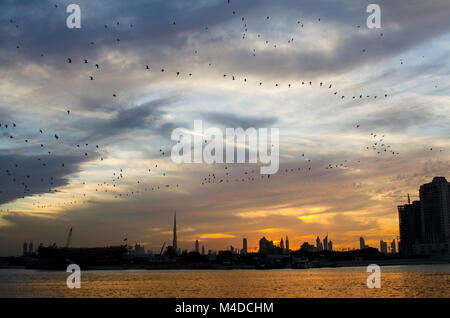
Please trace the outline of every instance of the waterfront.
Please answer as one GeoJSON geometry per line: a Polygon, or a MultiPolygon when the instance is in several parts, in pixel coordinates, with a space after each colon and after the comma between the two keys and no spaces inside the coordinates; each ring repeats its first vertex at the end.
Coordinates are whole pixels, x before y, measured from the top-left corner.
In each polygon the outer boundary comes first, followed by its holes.
{"type": "Polygon", "coordinates": [[[0,297],[170,297],[262,297],[385,297],[389,298],[406,297],[450,297],[450,264],[434,265],[383,266],[381,276],[381,289],[367,289],[366,282],[368,275],[365,267],[323,268],[300,270],[287,269],[277,270],[113,270],[83,271],[81,289],[67,289],[65,280],[69,274],[63,271],[47,271],[16,269],[0,269],[0,297]]]}

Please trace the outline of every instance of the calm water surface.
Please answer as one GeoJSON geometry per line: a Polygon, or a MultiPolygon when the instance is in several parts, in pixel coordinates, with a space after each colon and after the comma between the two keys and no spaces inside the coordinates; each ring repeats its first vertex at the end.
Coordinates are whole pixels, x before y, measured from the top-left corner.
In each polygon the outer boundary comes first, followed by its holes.
{"type": "Polygon", "coordinates": [[[367,289],[366,280],[369,274],[364,267],[307,269],[303,270],[286,269],[280,270],[124,270],[82,271],[81,289],[67,289],[66,280],[69,273],[58,271],[46,271],[15,269],[0,269],[0,297],[222,297],[380,297],[450,297],[450,264],[443,265],[389,266],[381,267],[381,289],[367,289]]]}

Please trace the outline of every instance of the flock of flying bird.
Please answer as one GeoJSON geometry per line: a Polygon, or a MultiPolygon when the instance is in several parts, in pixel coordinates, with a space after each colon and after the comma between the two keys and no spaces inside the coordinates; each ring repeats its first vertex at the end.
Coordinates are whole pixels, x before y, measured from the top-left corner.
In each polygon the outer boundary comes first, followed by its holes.
{"type": "MultiPolygon", "coordinates": [[[[66,154],[69,149],[78,153],[84,161],[92,161],[94,157],[100,162],[104,160],[104,150],[96,143],[81,143],[69,144],[64,142],[63,136],[53,132],[46,135],[41,128],[35,137],[24,137],[18,132],[20,128],[15,122],[3,121],[0,125],[0,136],[7,138],[12,142],[22,142],[24,147],[28,145],[41,147],[42,153],[37,159],[44,170],[48,169],[48,177],[35,180],[34,172],[21,171],[21,162],[16,162],[7,167],[2,166],[1,178],[6,177],[10,182],[9,187],[19,190],[22,198],[36,195],[41,196],[43,186],[47,187],[49,193],[69,193],[68,190],[58,190],[55,184],[57,177],[51,174],[56,165],[60,168],[66,168],[66,162],[56,162],[48,158],[55,153],[46,148],[64,147],[61,153],[66,154]],[[37,180],[40,184],[31,186],[37,180]],[[43,138],[47,138],[47,143],[42,142],[43,138]]],[[[140,180],[127,179],[124,168],[118,168],[111,171],[109,178],[98,183],[93,187],[82,192],[71,193],[71,198],[60,203],[49,203],[38,200],[32,203],[35,208],[47,208],[74,204],[86,201],[89,196],[89,191],[108,193],[115,199],[134,197],[148,192],[182,187],[179,183],[173,184],[166,182],[148,182],[148,177],[166,177],[168,172],[162,169],[161,162],[142,172],[140,180]]],[[[201,185],[229,183],[236,182],[253,182],[266,179],[273,179],[274,175],[259,175],[259,169],[253,169],[232,173],[231,165],[225,165],[223,173],[210,173],[202,178],[201,185]]],[[[348,95],[336,90],[334,83],[314,82],[314,85],[327,89],[340,100],[347,99],[355,100],[360,99],[388,97],[388,93],[372,94],[357,93],[348,95]]],[[[390,144],[386,143],[384,135],[370,133],[371,143],[365,150],[371,150],[380,155],[387,153],[398,156],[399,152],[394,151],[390,144]]],[[[300,166],[279,169],[277,176],[311,171],[313,167],[310,159],[301,154],[299,159],[303,160],[300,166]]],[[[144,71],[156,74],[169,73],[176,77],[184,75],[190,78],[195,75],[191,72],[183,72],[179,70],[169,70],[165,67],[155,67],[151,64],[142,65],[144,71]]],[[[93,65],[98,72],[102,71],[101,65],[82,57],[67,57],[66,62],[76,67],[80,64],[86,64],[93,65]]],[[[295,83],[274,83],[274,87],[284,87],[291,88],[309,86],[313,87],[313,80],[300,80],[295,83]]],[[[361,161],[345,161],[337,163],[329,163],[322,169],[346,169],[352,164],[357,164],[361,161]]],[[[238,81],[249,84],[249,76],[226,73],[220,76],[225,80],[238,81]]],[[[245,17],[240,17],[242,32],[242,39],[246,39],[249,33],[249,23],[245,17]]],[[[256,38],[276,50],[277,44],[265,39],[261,33],[257,33],[256,38]]],[[[302,30],[306,25],[300,20],[296,20],[296,29],[302,30]]],[[[184,27],[176,21],[172,21],[167,27],[184,27]]],[[[257,50],[252,47],[249,51],[252,57],[257,58],[257,50]]],[[[255,85],[260,87],[270,85],[261,81],[254,81],[255,85]]],[[[294,45],[294,37],[290,36],[285,39],[288,44],[294,45]]],[[[167,151],[160,149],[159,155],[163,160],[167,155],[167,151]]],[[[17,28],[21,28],[13,18],[8,21],[17,28]]],[[[86,80],[95,81],[96,77],[92,72],[86,80]]],[[[115,30],[110,25],[104,24],[104,30],[115,30]]],[[[270,23],[271,17],[266,15],[263,19],[270,23]]],[[[0,202],[5,191],[0,188],[0,202]]],[[[114,41],[120,44],[121,38],[116,36],[114,41]]],[[[194,55],[200,54],[198,48],[192,51],[194,55]]],[[[66,109],[67,116],[72,116],[70,109],[66,109]]],[[[237,16],[237,12],[234,8],[230,14],[237,16]]],[[[361,48],[362,55],[368,52],[365,48],[361,48]]],[[[128,24],[127,28],[135,28],[134,24],[128,24]]],[[[115,22],[116,28],[121,26],[120,22],[115,22]]],[[[86,181],[81,181],[82,188],[86,185],[86,181]]],[[[113,99],[118,96],[117,92],[112,95],[113,99]]],[[[213,63],[209,61],[207,66],[212,67],[213,63]]],[[[321,23],[321,18],[317,18],[317,23],[321,23]]],[[[95,41],[91,41],[89,45],[95,45],[95,41]]],[[[17,43],[16,48],[20,49],[21,45],[17,43]]],[[[227,5],[231,6],[230,0],[227,0],[227,5]]],[[[210,29],[205,25],[205,32],[210,29]]],[[[65,184],[58,179],[60,185],[65,184]]],[[[384,37],[382,32],[379,37],[384,37]]],[[[360,128],[359,123],[355,128],[360,128]]]]}
{"type": "MultiPolygon", "coordinates": [[[[231,173],[232,167],[231,165],[225,166],[223,173],[210,173],[206,176],[204,176],[201,182],[202,185],[207,185],[238,182],[255,182],[267,179],[268,182],[275,178],[302,173],[310,173],[319,169],[323,169],[327,170],[332,169],[350,169],[361,163],[361,160],[355,160],[345,159],[341,162],[335,163],[329,163],[325,166],[313,165],[313,161],[307,157],[306,158],[303,152],[295,162],[296,166],[289,165],[289,168],[280,167],[278,172],[273,175],[259,175],[259,167],[255,169],[240,171],[241,169],[235,173],[231,173]]],[[[381,142],[383,142],[385,135],[382,135],[382,138],[371,143],[371,146],[366,147],[366,150],[374,150],[378,155],[382,155],[384,153],[391,153],[394,155],[399,155],[399,153],[392,150],[390,145],[381,142]]],[[[370,133],[371,138],[376,138],[378,134],[370,133]]],[[[356,129],[360,127],[360,125],[356,125],[356,129]]]]}
{"type": "MultiPolygon", "coordinates": [[[[48,146],[55,147],[55,143],[40,143],[45,132],[40,128],[38,137],[29,137],[18,141],[31,146],[38,146],[42,149],[42,153],[36,159],[41,167],[37,174],[47,169],[49,173],[54,172],[57,167],[65,168],[66,164],[62,161],[56,162],[48,157],[55,154],[57,160],[59,154],[67,154],[68,148],[77,151],[79,155],[85,158],[91,156],[100,161],[104,160],[101,147],[97,145],[89,147],[89,143],[85,143],[71,144],[62,142],[62,138],[57,134],[53,134],[52,141],[58,141],[57,146],[62,146],[65,148],[58,154],[54,151],[49,151],[45,150],[48,146]]],[[[9,182],[8,189],[19,189],[22,198],[37,193],[42,193],[43,187],[48,187],[48,193],[70,193],[66,190],[57,190],[55,183],[57,177],[51,175],[46,178],[39,177],[35,178],[34,173],[22,168],[21,162],[13,162],[10,167],[6,166],[4,172],[4,176],[9,182]]],[[[133,180],[124,182],[124,169],[120,168],[111,173],[111,179],[98,183],[95,187],[95,192],[103,192],[107,193],[109,188],[115,198],[128,197],[148,191],[156,191],[171,188],[170,183],[151,185],[139,180],[136,182],[142,189],[130,190],[129,187],[133,180]]],[[[0,122],[0,134],[13,142],[17,140],[20,128],[15,122],[10,123],[0,122]]],[[[39,200],[31,204],[36,208],[41,208],[41,209],[78,203],[80,198],[85,198],[89,193],[84,192],[80,193],[72,193],[71,200],[56,204],[45,204],[39,200]]],[[[154,175],[166,177],[167,172],[158,168],[158,163],[155,166],[147,170],[147,175],[154,175]]],[[[160,149],[160,158],[166,157],[166,152],[160,149]]],[[[7,193],[0,188],[0,200],[2,195],[7,193]]],[[[80,186],[86,185],[86,181],[82,181],[80,186]]],[[[176,184],[172,187],[179,188],[180,184],[176,184]]],[[[67,115],[70,115],[70,110],[67,110],[67,115]]],[[[145,177],[144,172],[141,176],[145,177]]],[[[43,195],[38,194],[39,198],[43,195]]]]}

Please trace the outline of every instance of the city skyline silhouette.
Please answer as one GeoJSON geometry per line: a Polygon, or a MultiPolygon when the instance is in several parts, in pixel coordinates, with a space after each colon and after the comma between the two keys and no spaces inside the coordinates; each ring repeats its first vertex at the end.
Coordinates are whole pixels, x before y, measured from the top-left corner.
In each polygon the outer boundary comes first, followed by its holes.
{"type": "MultiPolygon", "coordinates": [[[[262,236],[275,241],[288,235],[293,249],[328,233],[335,250],[358,249],[361,235],[370,247],[399,238],[397,206],[417,199],[419,185],[427,183],[435,176],[449,177],[448,101],[450,64],[447,53],[450,5],[445,1],[426,2],[381,1],[381,27],[368,23],[368,3],[346,1],[310,3],[286,0],[281,4],[268,0],[197,2],[189,5],[182,1],[166,3],[139,0],[132,5],[119,1],[80,1],[80,28],[71,28],[66,5],[45,1],[23,3],[20,7],[11,2],[2,3],[0,71],[0,256],[21,255],[23,242],[64,246],[70,228],[74,229],[72,245],[82,247],[121,245],[125,237],[157,253],[163,244],[173,245],[173,211],[177,208],[177,247],[189,250],[197,240],[208,249],[219,251],[233,246],[242,248],[244,236],[248,241],[248,250],[255,251],[262,236]],[[262,163],[174,163],[171,149],[183,141],[170,139],[173,131],[180,126],[195,139],[194,121],[202,119],[204,128],[214,128],[224,133],[226,128],[279,129],[279,143],[266,145],[279,150],[279,170],[273,174],[261,174],[262,163]]],[[[210,136],[201,136],[202,149],[215,144],[210,136]]],[[[235,149],[251,154],[248,145],[237,145],[235,149]]]]}

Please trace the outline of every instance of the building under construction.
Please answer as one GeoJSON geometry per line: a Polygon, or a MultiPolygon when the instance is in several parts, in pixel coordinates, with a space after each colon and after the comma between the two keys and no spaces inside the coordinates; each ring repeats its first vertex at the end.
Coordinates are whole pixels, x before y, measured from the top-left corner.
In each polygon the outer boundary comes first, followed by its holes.
{"type": "Polygon", "coordinates": [[[121,265],[126,262],[128,249],[126,245],[106,247],[82,248],[72,248],[71,246],[72,229],[70,229],[65,247],[58,247],[54,244],[48,247],[40,246],[38,252],[39,260],[36,267],[43,268],[53,269],[65,268],[70,264],[76,264],[83,268],[90,266],[102,266],[121,265]]]}
{"type": "Polygon", "coordinates": [[[59,247],[53,246],[45,247],[41,246],[38,250],[39,260],[38,266],[44,268],[64,268],[71,264],[76,264],[83,268],[90,266],[100,266],[121,265],[126,262],[127,251],[127,247],[125,246],[100,247],[88,248],[81,248],[59,247]]]}

